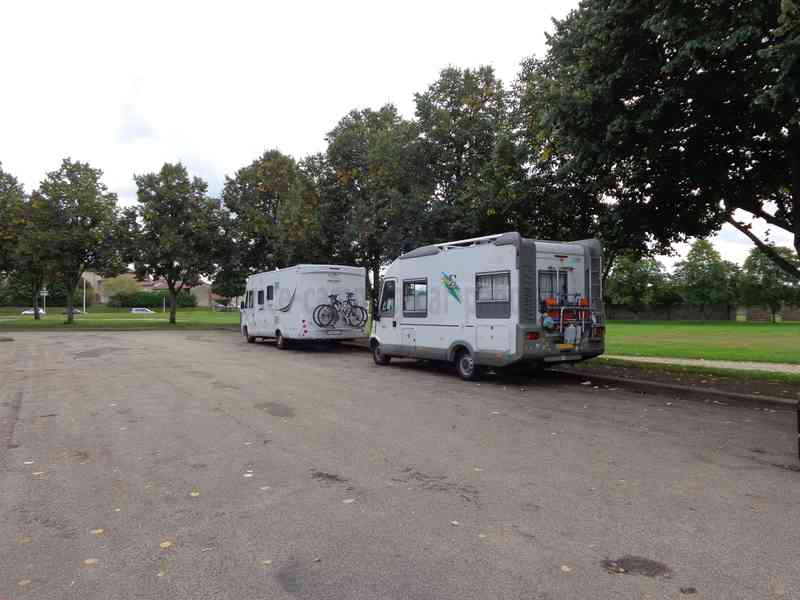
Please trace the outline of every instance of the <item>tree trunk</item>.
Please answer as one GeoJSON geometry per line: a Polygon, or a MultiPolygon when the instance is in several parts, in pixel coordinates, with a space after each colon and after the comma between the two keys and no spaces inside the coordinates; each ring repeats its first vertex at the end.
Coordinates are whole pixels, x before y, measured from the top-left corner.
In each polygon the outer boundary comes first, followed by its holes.
{"type": "Polygon", "coordinates": [[[793,242],[796,253],[800,256],[800,127],[796,126],[791,129],[790,144],[790,159],[792,207],[792,215],[794,228],[792,232],[793,234],[793,242]]]}
{"type": "Polygon", "coordinates": [[[176,324],[177,300],[177,294],[173,284],[168,284],[168,292],[170,307],[170,314],[169,323],[173,325],[176,324]]]}
{"type": "Polygon", "coordinates": [[[34,311],[34,319],[38,321],[42,318],[39,311],[38,299],[40,290],[38,286],[34,284],[32,292],[32,307],[34,311]]]}
{"type": "Polygon", "coordinates": [[[379,297],[380,291],[380,267],[379,263],[373,263],[372,268],[373,280],[371,294],[371,301],[373,304],[377,302],[379,297]]]}
{"type": "Polygon", "coordinates": [[[74,296],[76,285],[72,282],[64,282],[67,284],[65,285],[67,292],[67,319],[66,323],[72,325],[74,322],[74,316],[73,312],[74,308],[74,296]]]}

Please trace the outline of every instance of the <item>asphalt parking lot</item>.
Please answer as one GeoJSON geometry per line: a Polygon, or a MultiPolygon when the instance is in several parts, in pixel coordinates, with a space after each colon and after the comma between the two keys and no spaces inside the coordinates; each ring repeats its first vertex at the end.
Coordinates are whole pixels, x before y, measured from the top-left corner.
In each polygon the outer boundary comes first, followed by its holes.
{"type": "Polygon", "coordinates": [[[676,399],[579,384],[558,378],[493,377],[478,384],[462,382],[448,371],[406,360],[375,367],[369,355],[354,348],[279,350],[269,343],[247,344],[235,332],[16,332],[0,346],[0,599],[439,599],[800,598],[800,483],[793,412],[676,399]]]}

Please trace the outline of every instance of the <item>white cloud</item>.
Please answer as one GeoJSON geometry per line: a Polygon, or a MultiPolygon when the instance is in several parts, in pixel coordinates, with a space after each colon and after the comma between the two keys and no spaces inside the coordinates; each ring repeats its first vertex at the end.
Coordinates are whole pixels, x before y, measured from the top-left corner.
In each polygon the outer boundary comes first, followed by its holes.
{"type": "MultiPolygon", "coordinates": [[[[561,18],[577,5],[577,0],[538,2],[452,0],[387,3],[365,1],[247,2],[140,1],[127,3],[94,1],[74,2],[52,1],[4,3],[0,48],[6,85],[0,98],[0,162],[31,189],[67,155],[104,169],[106,183],[126,203],[136,198],[132,175],[156,170],[166,161],[183,161],[191,171],[209,181],[212,193],[218,193],[225,178],[269,148],[278,148],[297,157],[325,149],[324,136],[348,110],[394,102],[406,117],[414,114],[413,93],[423,91],[449,63],[464,68],[490,63],[507,84],[516,76],[522,58],[545,53],[545,31],[552,30],[551,17],[561,18]]],[[[727,258],[741,262],[749,249],[747,238],[725,228],[714,242],[727,258]]]]}
{"type": "MultiPolygon", "coordinates": [[[[721,228],[720,232],[709,238],[723,259],[731,261],[741,265],[754,247],[753,243],[746,236],[730,225],[726,224],[721,228]]],[[[777,245],[793,247],[792,238],[788,232],[771,227],[761,219],[752,221],[752,232],[762,240],[768,239],[777,245]]],[[[673,246],[675,256],[663,256],[657,257],[671,272],[674,268],[676,263],[687,255],[691,243],[680,243],[673,246]]],[[[746,212],[737,211],[736,216],[741,222],[749,222],[746,212]]]]}
{"type": "Polygon", "coordinates": [[[413,93],[424,90],[448,63],[463,67],[492,64],[506,82],[514,78],[523,57],[544,52],[544,31],[551,29],[550,17],[562,17],[577,4],[575,0],[521,3],[498,0],[490,5],[475,1],[424,2],[413,0],[398,5],[363,1],[274,3],[242,2],[58,2],[16,3],[4,5],[0,53],[4,58],[4,80],[9,82],[0,101],[0,161],[30,189],[36,187],[46,171],[56,169],[64,155],[89,162],[105,171],[107,184],[126,201],[133,200],[132,174],[155,170],[165,161],[183,160],[192,171],[209,180],[213,192],[218,192],[225,176],[251,161],[266,149],[276,147],[297,157],[325,149],[324,136],[348,110],[394,102],[405,115],[413,116],[413,93]]]}

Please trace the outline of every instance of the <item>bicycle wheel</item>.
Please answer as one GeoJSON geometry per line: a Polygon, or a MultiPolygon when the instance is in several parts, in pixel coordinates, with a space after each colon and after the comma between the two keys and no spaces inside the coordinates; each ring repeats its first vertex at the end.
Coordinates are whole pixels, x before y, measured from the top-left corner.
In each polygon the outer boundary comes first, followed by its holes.
{"type": "Polygon", "coordinates": [[[348,322],[352,327],[359,328],[363,327],[368,317],[367,311],[363,307],[359,306],[351,306],[349,313],[349,320],[348,322]]]}
{"type": "Polygon", "coordinates": [[[330,305],[324,304],[316,307],[312,314],[312,318],[315,324],[321,327],[331,327],[338,321],[339,315],[335,308],[330,305]]]}

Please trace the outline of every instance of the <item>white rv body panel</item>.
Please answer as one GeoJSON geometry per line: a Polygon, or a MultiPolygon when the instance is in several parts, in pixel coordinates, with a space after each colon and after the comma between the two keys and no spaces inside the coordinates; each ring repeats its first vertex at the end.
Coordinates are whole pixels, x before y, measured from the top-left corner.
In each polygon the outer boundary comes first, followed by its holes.
{"type": "Polygon", "coordinates": [[[352,301],[359,306],[366,306],[365,268],[340,265],[303,265],[254,274],[247,279],[244,306],[241,312],[241,331],[246,337],[274,338],[280,333],[284,339],[331,340],[350,340],[366,336],[362,327],[354,327],[340,318],[328,326],[320,326],[312,319],[316,307],[331,303],[330,295],[335,295],[343,303],[351,293],[352,301]]]}
{"type": "Polygon", "coordinates": [[[379,344],[382,355],[435,359],[452,361],[458,352],[467,350],[479,365],[502,366],[518,362],[552,362],[581,360],[603,353],[602,303],[599,280],[601,260],[599,243],[594,240],[575,242],[543,242],[525,239],[515,233],[423,247],[403,255],[392,263],[385,271],[377,318],[372,321],[371,345],[379,344]]]}

